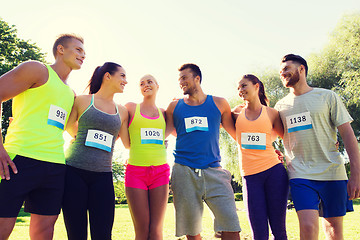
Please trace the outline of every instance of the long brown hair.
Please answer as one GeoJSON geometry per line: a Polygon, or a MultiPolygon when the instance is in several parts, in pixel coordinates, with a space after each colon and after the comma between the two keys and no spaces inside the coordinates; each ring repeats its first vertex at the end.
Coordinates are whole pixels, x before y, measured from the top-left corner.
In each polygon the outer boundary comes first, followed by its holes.
{"type": "Polygon", "coordinates": [[[268,106],[268,102],[269,102],[267,97],[266,96],[264,86],[262,82],[254,75],[250,74],[247,74],[243,76],[242,79],[244,79],[244,78],[252,82],[252,84],[259,84],[259,90],[258,94],[261,104],[265,106],[268,106]]]}

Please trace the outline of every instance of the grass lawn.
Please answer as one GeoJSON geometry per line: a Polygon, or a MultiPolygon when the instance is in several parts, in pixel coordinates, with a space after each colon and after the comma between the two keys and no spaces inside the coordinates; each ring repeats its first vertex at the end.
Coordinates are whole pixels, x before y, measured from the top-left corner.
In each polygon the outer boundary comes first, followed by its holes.
{"type": "MultiPolygon", "coordinates": [[[[115,221],[113,231],[113,239],[116,240],[120,239],[129,240],[134,238],[133,226],[127,205],[116,205],[115,221]]],[[[360,199],[353,203],[355,212],[349,213],[344,219],[344,238],[350,240],[360,239],[360,229],[359,225],[360,215],[360,199]]],[[[28,233],[30,218],[29,214],[21,212],[18,219],[10,240],[29,240],[28,233]]],[[[175,224],[174,215],[174,209],[172,204],[168,204],[168,208],[164,225],[164,240],[177,239],[174,235],[174,228],[175,224]]],[[[288,239],[299,239],[298,223],[296,213],[294,210],[289,210],[287,214],[287,225],[288,239]]],[[[240,223],[242,228],[241,239],[245,239],[250,240],[251,238],[249,225],[247,219],[245,210],[243,206],[243,202],[237,202],[238,212],[240,223]]],[[[214,239],[213,222],[210,211],[205,207],[203,221],[203,230],[202,235],[204,240],[214,239]]],[[[55,228],[55,233],[54,240],[63,240],[67,239],[62,215],[60,215],[55,228]]],[[[325,239],[321,229],[320,228],[320,239],[325,239]]]]}

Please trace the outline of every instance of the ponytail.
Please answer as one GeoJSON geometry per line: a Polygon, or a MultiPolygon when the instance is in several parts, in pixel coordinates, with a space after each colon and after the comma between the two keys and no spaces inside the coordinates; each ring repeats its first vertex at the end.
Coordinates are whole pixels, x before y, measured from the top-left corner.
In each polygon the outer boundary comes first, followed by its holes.
{"type": "Polygon", "coordinates": [[[98,92],[101,87],[103,80],[104,75],[108,72],[111,76],[112,75],[117,71],[117,68],[121,67],[121,65],[111,62],[105,62],[104,65],[96,67],[92,76],[90,80],[88,86],[90,95],[95,93],[98,92]]]}
{"type": "Polygon", "coordinates": [[[247,74],[243,76],[242,79],[246,78],[247,79],[253,83],[255,86],[255,84],[259,84],[259,90],[258,94],[261,104],[265,106],[268,106],[268,101],[269,103],[267,96],[266,97],[264,86],[262,82],[254,75],[250,74],[247,74]]]}

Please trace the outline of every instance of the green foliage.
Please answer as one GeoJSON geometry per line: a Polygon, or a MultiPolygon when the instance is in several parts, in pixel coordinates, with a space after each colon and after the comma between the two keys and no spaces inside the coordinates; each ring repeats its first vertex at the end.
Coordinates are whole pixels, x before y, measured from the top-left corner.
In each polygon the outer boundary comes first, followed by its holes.
{"type": "MultiPolygon", "coordinates": [[[[355,13],[343,16],[330,36],[329,41],[322,51],[311,55],[308,60],[309,67],[311,66],[309,79],[309,83],[314,86],[335,90],[340,95],[354,119],[352,126],[356,135],[359,140],[360,132],[360,109],[360,53],[360,12],[355,13]]],[[[340,144],[340,149],[342,149],[342,144],[340,144]]]]}
{"type": "Polygon", "coordinates": [[[124,182],[120,181],[116,181],[118,182],[114,182],[114,189],[115,193],[116,203],[120,204],[121,203],[126,203],[125,200],[126,202],[125,187],[124,182]]]}
{"type": "Polygon", "coordinates": [[[113,160],[112,167],[113,177],[113,181],[115,182],[122,181],[124,180],[125,170],[124,164],[116,160],[113,160]]]}
{"type": "Polygon", "coordinates": [[[173,195],[169,195],[168,199],[168,203],[173,203],[173,195]]]}
{"type": "MultiPolygon", "coordinates": [[[[11,70],[21,63],[28,60],[36,60],[44,62],[45,53],[41,53],[41,49],[34,44],[27,41],[21,39],[17,37],[17,31],[14,25],[11,26],[6,22],[0,18],[0,76],[11,70]]],[[[9,117],[11,117],[11,100],[3,103],[2,128],[3,138],[6,134],[9,122],[9,117]]]]}
{"type": "Polygon", "coordinates": [[[241,193],[235,193],[234,195],[235,201],[242,201],[243,199],[243,194],[241,193]]]}

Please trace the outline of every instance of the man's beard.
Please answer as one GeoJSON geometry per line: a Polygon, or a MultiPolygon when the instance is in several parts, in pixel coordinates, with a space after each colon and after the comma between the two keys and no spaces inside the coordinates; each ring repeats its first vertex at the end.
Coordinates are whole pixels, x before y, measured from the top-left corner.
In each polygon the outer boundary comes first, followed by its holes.
{"type": "Polygon", "coordinates": [[[286,86],[285,84],[285,87],[294,87],[292,86],[296,85],[297,81],[298,83],[300,78],[299,73],[297,69],[294,74],[290,77],[289,81],[285,82],[286,86]]]}

